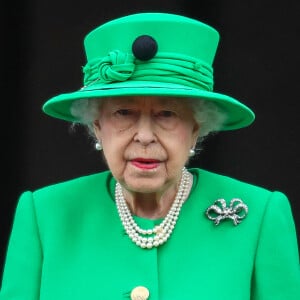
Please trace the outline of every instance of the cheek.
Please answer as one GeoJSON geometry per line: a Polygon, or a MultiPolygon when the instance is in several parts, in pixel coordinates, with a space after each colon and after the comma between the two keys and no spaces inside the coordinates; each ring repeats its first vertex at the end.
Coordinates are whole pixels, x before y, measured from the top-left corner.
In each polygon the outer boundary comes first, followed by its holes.
{"type": "Polygon", "coordinates": [[[110,170],[115,178],[120,178],[120,177],[124,170],[126,163],[125,165],[124,155],[123,157],[124,152],[122,148],[116,144],[111,141],[107,142],[109,143],[104,143],[103,146],[103,153],[107,165],[110,170]]]}
{"type": "Polygon", "coordinates": [[[109,134],[107,135],[103,135],[102,137],[102,141],[103,151],[105,155],[106,158],[112,160],[117,160],[119,161],[123,156],[125,146],[121,139],[114,138],[113,134],[109,134]]]}
{"type": "Polygon", "coordinates": [[[105,157],[107,163],[109,167],[113,173],[120,173],[123,168],[124,170],[125,162],[124,155],[128,142],[126,138],[124,136],[116,134],[117,133],[112,130],[106,130],[106,128],[103,128],[101,136],[102,139],[103,153],[105,157]]]}
{"type": "Polygon", "coordinates": [[[162,142],[164,146],[168,153],[169,157],[171,161],[178,161],[178,163],[183,162],[184,162],[184,164],[188,157],[188,154],[190,149],[193,145],[193,136],[191,130],[187,130],[186,128],[181,128],[183,129],[178,130],[173,134],[169,134],[165,136],[165,138],[162,142]]]}
{"type": "Polygon", "coordinates": [[[170,141],[174,143],[174,145],[177,145],[178,149],[183,149],[181,150],[187,149],[191,148],[190,147],[193,143],[194,137],[193,139],[193,134],[192,127],[187,125],[187,126],[179,127],[174,135],[175,136],[170,137],[170,141]]]}

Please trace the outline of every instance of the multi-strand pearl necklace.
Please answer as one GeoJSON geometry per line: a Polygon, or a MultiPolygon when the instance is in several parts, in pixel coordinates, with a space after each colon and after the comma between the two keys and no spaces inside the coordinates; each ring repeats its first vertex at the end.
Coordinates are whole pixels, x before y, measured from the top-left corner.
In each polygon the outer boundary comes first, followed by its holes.
{"type": "Polygon", "coordinates": [[[127,204],[123,194],[121,185],[117,182],[115,192],[116,203],[118,212],[122,223],[126,232],[132,241],[138,246],[142,248],[146,248],[150,249],[154,247],[157,247],[166,242],[172,233],[176,223],[182,206],[186,198],[187,198],[192,181],[190,173],[183,167],[182,175],[179,187],[174,201],[169,211],[166,216],[160,224],[155,226],[153,229],[143,229],[138,226],[133,217],[127,204]]]}

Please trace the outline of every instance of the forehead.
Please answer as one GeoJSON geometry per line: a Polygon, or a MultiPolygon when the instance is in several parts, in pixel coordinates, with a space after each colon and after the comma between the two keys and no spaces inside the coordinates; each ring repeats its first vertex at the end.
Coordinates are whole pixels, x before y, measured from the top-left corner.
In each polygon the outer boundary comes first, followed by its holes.
{"type": "Polygon", "coordinates": [[[110,106],[118,105],[135,106],[139,106],[143,107],[148,106],[162,106],[166,108],[170,107],[171,108],[175,108],[177,107],[181,109],[188,108],[189,108],[188,102],[186,99],[182,98],[169,97],[161,96],[127,96],[125,97],[119,97],[105,98],[102,102],[105,107],[110,106]]]}

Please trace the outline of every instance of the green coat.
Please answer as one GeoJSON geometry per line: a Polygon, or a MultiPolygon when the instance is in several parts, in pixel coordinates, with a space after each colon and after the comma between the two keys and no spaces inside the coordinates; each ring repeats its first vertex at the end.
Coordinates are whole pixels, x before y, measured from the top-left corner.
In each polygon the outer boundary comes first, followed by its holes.
{"type": "MultiPolygon", "coordinates": [[[[8,249],[0,296],[0,300],[105,300],[130,299],[130,291],[137,286],[147,287],[150,292],[150,300],[177,300],[196,299],[223,300],[300,300],[300,282],[299,259],[295,227],[288,200],[283,193],[270,191],[237,180],[198,169],[190,169],[194,176],[194,184],[189,198],[182,208],[177,224],[169,240],[161,247],[150,249],[142,249],[135,245],[124,232],[114,202],[114,191],[115,181],[109,172],[91,175],[50,186],[35,191],[23,193],[18,204],[8,249]],[[239,224],[235,226],[231,219],[222,220],[218,226],[206,217],[205,211],[216,199],[224,198],[229,203],[232,198],[240,198],[249,208],[248,216],[239,224]]],[[[136,221],[143,227],[152,227],[162,220],[149,220],[136,217],[136,221]]]]}

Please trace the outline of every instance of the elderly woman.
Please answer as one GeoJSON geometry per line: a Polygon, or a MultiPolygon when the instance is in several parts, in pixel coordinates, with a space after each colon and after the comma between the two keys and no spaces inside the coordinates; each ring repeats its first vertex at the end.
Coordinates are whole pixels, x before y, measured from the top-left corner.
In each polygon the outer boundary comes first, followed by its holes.
{"type": "Polygon", "coordinates": [[[285,195],[278,191],[272,191],[201,169],[187,167],[189,158],[194,155],[199,142],[211,132],[237,129],[250,125],[254,119],[254,114],[249,108],[231,97],[213,92],[212,65],[219,37],[216,30],[196,20],[181,16],[161,13],[142,13],[127,16],[108,22],[89,33],[85,40],[87,63],[84,69],[84,86],[78,91],[57,96],[47,101],[43,107],[44,112],[51,116],[86,126],[95,140],[96,149],[102,151],[109,170],[22,193],[19,200],[8,248],[0,296],[1,300],[135,299],[166,300],[198,299],[225,300],[300,300],[299,257],[294,223],[289,203],[285,195]]]}

